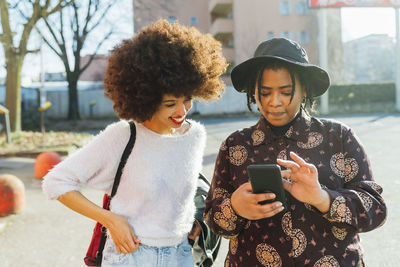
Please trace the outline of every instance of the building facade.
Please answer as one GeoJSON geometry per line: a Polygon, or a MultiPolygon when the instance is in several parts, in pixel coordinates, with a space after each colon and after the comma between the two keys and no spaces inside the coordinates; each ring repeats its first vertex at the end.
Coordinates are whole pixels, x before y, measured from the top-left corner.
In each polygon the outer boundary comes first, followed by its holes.
{"type": "MultiPolygon", "coordinates": [[[[134,15],[134,29],[137,33],[142,27],[150,24],[160,18],[165,19],[172,23],[176,20],[187,26],[194,26],[204,33],[209,33],[222,43],[223,53],[230,64],[227,72],[222,78],[227,86],[225,93],[219,101],[210,103],[195,102],[192,112],[198,112],[205,115],[231,113],[239,113],[248,112],[246,98],[240,93],[233,89],[230,77],[230,71],[235,65],[244,61],[252,56],[257,45],[263,41],[275,37],[286,37],[297,41],[308,51],[310,63],[319,64],[318,39],[318,17],[319,9],[308,9],[308,0],[187,0],[183,1],[177,0],[132,0],[134,15]]],[[[331,77],[332,83],[342,83],[343,77],[341,26],[341,20],[340,9],[326,9],[328,54],[328,71],[331,77]]]]}
{"type": "Polygon", "coordinates": [[[183,1],[179,0],[133,0],[133,7],[134,31],[137,32],[142,28],[161,18],[165,19],[171,22],[177,20],[181,23],[187,26],[194,26],[204,33],[209,32],[210,22],[208,8],[208,0],[187,0],[183,1]]]}
{"type": "MultiPolygon", "coordinates": [[[[79,78],[80,81],[90,81],[95,82],[104,80],[104,75],[107,65],[108,59],[107,55],[95,55],[91,63],[81,74],[79,78]]],[[[92,56],[93,55],[86,55],[81,58],[80,65],[82,67],[86,65],[92,56]]]]}
{"type": "MultiPolygon", "coordinates": [[[[203,32],[209,32],[222,43],[224,54],[230,64],[228,71],[237,64],[251,57],[257,45],[262,41],[275,37],[285,37],[299,42],[307,51],[311,63],[318,64],[318,9],[309,9],[307,0],[275,0],[271,1],[249,0],[189,0],[185,1],[171,0],[133,0],[135,32],[159,18],[163,18],[172,22],[176,20],[183,24],[196,27],[203,32]]],[[[328,41],[328,70],[333,81],[339,83],[343,81],[342,65],[342,49],[340,9],[327,9],[328,41]]],[[[225,77],[225,82],[231,85],[229,77],[225,77]]]]}

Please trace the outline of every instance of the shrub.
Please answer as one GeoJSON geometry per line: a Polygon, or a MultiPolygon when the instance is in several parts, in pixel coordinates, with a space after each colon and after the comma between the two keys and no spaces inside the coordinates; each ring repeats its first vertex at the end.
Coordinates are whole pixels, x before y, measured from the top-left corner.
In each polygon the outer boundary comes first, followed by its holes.
{"type": "MultiPolygon", "coordinates": [[[[329,90],[329,113],[333,114],[358,113],[385,112],[395,112],[396,90],[395,83],[371,83],[369,84],[356,84],[332,85],[329,90]]],[[[320,98],[317,98],[316,105],[316,110],[320,110],[320,98]]]]}
{"type": "Polygon", "coordinates": [[[332,85],[329,90],[329,104],[338,105],[356,104],[379,103],[395,103],[395,94],[396,89],[394,83],[374,83],[372,84],[359,84],[337,85],[332,85]]]}

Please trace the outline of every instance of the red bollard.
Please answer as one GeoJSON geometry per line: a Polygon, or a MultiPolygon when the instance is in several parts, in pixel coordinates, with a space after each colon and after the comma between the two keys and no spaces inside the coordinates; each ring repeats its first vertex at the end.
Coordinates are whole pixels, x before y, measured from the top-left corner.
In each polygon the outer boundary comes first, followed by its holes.
{"type": "Polygon", "coordinates": [[[25,205],[25,188],[23,182],[15,176],[10,174],[2,174],[0,177],[0,217],[18,213],[24,209],[25,205]]]}
{"type": "Polygon", "coordinates": [[[36,159],[35,166],[34,174],[35,178],[39,178],[40,179],[44,177],[48,172],[51,169],[62,160],[59,154],[55,152],[43,152],[38,155],[36,159]]]}

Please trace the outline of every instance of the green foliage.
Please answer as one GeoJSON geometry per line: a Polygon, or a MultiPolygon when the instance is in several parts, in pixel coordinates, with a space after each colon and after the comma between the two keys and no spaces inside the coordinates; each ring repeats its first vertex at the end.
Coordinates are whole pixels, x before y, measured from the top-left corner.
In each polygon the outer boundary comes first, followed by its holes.
{"type": "MultiPolygon", "coordinates": [[[[329,114],[335,114],[360,113],[389,112],[395,112],[396,90],[394,83],[372,83],[368,84],[356,84],[336,85],[332,85],[329,90],[329,114]]],[[[316,98],[316,111],[319,113],[321,98],[316,98]]]]}
{"type": "Polygon", "coordinates": [[[395,83],[374,83],[372,84],[359,84],[337,85],[332,85],[329,90],[329,104],[336,105],[368,104],[383,103],[395,103],[395,83]]]}
{"type": "Polygon", "coordinates": [[[54,151],[64,155],[86,144],[92,139],[92,135],[85,133],[61,132],[55,132],[51,131],[45,133],[29,131],[20,131],[11,134],[12,143],[7,143],[4,134],[0,134],[0,158],[6,156],[36,156],[38,153],[46,151],[54,151]]]}

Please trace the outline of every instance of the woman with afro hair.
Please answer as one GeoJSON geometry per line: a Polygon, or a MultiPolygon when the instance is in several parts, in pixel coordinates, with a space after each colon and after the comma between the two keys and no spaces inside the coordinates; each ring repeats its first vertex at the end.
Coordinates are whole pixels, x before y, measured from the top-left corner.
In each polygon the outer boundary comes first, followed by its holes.
{"type": "Polygon", "coordinates": [[[49,199],[56,199],[69,208],[100,223],[107,228],[107,238],[103,252],[102,266],[180,266],[193,266],[192,251],[187,239],[193,225],[195,209],[194,199],[199,173],[202,167],[202,159],[206,137],[204,126],[186,117],[192,105],[192,98],[208,101],[219,98],[225,87],[220,77],[226,70],[227,64],[221,52],[221,45],[208,34],[203,34],[194,28],[188,28],[177,23],[171,24],[164,20],[159,20],[153,24],[144,28],[131,39],[124,40],[111,51],[104,81],[105,93],[112,101],[114,109],[122,120],[110,125],[88,144],[64,160],[50,171],[44,178],[43,189],[49,199]],[[130,127],[133,123],[136,129],[136,140],[121,175],[119,187],[110,204],[110,210],[103,209],[86,198],[80,191],[80,184],[110,193],[122,154],[130,136],[130,127]]]}

